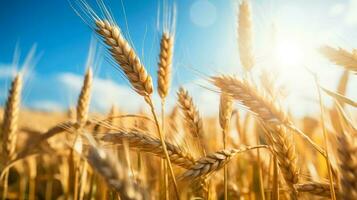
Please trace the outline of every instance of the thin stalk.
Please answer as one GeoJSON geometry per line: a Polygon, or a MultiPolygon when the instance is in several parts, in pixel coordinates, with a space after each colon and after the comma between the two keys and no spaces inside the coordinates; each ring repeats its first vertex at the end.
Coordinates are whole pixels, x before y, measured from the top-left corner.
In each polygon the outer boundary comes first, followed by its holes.
{"type": "Polygon", "coordinates": [[[45,196],[45,200],[51,200],[52,198],[53,182],[53,178],[52,175],[46,183],[45,196]]]}
{"type": "Polygon", "coordinates": [[[83,200],[85,191],[86,184],[87,182],[88,172],[87,167],[88,169],[88,163],[85,161],[83,161],[83,165],[81,177],[81,181],[79,193],[79,200],[83,200]]]}
{"type": "Polygon", "coordinates": [[[148,98],[145,98],[147,103],[149,104],[151,112],[154,118],[154,119],[161,142],[164,152],[168,165],[171,175],[174,185],[174,187],[176,194],[177,199],[179,199],[179,193],[178,189],[177,184],[173,170],[169,156],[164,138],[159,123],[152,100],[150,96],[146,97],[148,98]]]}
{"type": "MultiPolygon", "coordinates": [[[[260,155],[260,151],[258,147],[257,152],[257,157],[258,169],[259,183],[259,187],[261,195],[261,199],[264,200],[265,200],[264,187],[263,179],[262,174],[261,160],[260,155]]],[[[260,145],[259,136],[259,134],[256,134],[257,145],[260,145]]]]}
{"type": "MultiPolygon", "coordinates": [[[[163,176],[165,198],[164,198],[165,200],[169,199],[168,181],[167,166],[167,162],[165,160],[161,160],[163,161],[162,165],[164,173],[164,178],[163,176]]],[[[165,127],[165,99],[162,99],[161,102],[161,121],[162,119],[161,126],[162,132],[164,140],[166,140],[165,127]]]]}
{"type": "MultiPolygon", "coordinates": [[[[228,200],[228,168],[226,164],[224,167],[224,200],[228,200]]],[[[226,142],[227,138],[226,136],[227,128],[227,124],[222,131],[223,133],[223,148],[226,149],[227,141],[226,142]]]]}
{"type": "Polygon", "coordinates": [[[273,189],[271,198],[275,200],[279,200],[279,185],[278,168],[278,162],[276,157],[274,154],[273,159],[273,187],[272,187],[273,189]]]}
{"type": "Polygon", "coordinates": [[[35,200],[36,184],[35,179],[36,178],[30,177],[29,184],[29,200],[35,200]]]}
{"type": "Polygon", "coordinates": [[[8,169],[5,173],[4,180],[3,193],[2,200],[6,200],[8,189],[8,183],[9,171],[8,169]]]}
{"type": "Polygon", "coordinates": [[[321,123],[323,131],[324,143],[324,144],[326,151],[326,164],[328,168],[329,180],[331,194],[331,198],[332,200],[336,200],[335,190],[333,182],[333,178],[330,161],[329,158],[327,137],[327,133],[324,121],[324,111],[320,88],[318,82],[317,76],[314,74],[315,83],[317,87],[318,94],[320,107],[321,113],[320,118],[321,116],[321,123]]]}
{"type": "Polygon", "coordinates": [[[79,162],[73,162],[75,163],[73,167],[74,167],[74,174],[75,172],[74,181],[74,195],[73,193],[74,197],[73,195],[74,200],[78,200],[78,194],[79,190],[78,192],[79,184],[79,162]]]}
{"type": "Polygon", "coordinates": [[[24,200],[26,199],[27,181],[27,175],[26,177],[23,173],[20,177],[19,188],[19,200],[24,200]]]}

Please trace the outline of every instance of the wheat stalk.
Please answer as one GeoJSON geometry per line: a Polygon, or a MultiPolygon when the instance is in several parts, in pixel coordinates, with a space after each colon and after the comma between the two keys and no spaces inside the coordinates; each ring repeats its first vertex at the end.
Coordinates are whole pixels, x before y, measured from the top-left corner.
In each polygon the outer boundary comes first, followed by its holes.
{"type": "Polygon", "coordinates": [[[145,68],[141,63],[139,58],[134,50],[123,36],[120,30],[117,26],[110,23],[106,20],[96,20],[97,32],[99,34],[102,36],[105,42],[109,47],[111,53],[116,62],[118,63],[131,84],[135,91],[139,94],[144,97],[150,96],[153,92],[153,86],[151,76],[147,72],[145,68]]]}
{"type": "Polygon", "coordinates": [[[159,61],[158,66],[159,64],[158,73],[158,92],[161,98],[161,99],[165,99],[169,92],[170,87],[171,83],[171,78],[172,62],[174,43],[174,37],[167,32],[164,32],[161,38],[160,49],[159,61]]]}
{"type": "Polygon", "coordinates": [[[204,177],[208,176],[214,172],[217,171],[223,167],[236,155],[243,152],[254,149],[261,148],[267,148],[267,146],[263,145],[260,145],[256,146],[250,146],[244,147],[237,149],[224,149],[208,155],[197,160],[193,166],[185,172],[178,177],[179,180],[193,180],[204,177]]]}
{"type": "Polygon", "coordinates": [[[80,94],[78,98],[78,100],[76,109],[77,113],[76,111],[77,122],[79,126],[80,127],[84,126],[88,118],[88,113],[91,95],[92,81],[93,77],[91,68],[88,68],[86,72],[80,94]]]}
{"type": "Polygon", "coordinates": [[[9,161],[14,159],[16,156],[16,143],[17,139],[18,121],[19,112],[21,101],[22,79],[22,74],[18,73],[13,80],[10,87],[9,94],[8,98],[6,102],[3,118],[2,132],[3,136],[3,150],[5,158],[9,161]]]}
{"type": "Polygon", "coordinates": [[[131,180],[129,178],[125,169],[115,160],[110,156],[100,149],[91,145],[88,150],[88,154],[86,156],[87,161],[92,167],[94,169],[102,176],[109,186],[110,186],[119,194],[121,199],[128,200],[140,200],[149,199],[149,198],[144,188],[143,188],[131,180]]]}
{"type": "Polygon", "coordinates": [[[357,102],[356,102],[353,100],[341,94],[337,93],[334,92],[329,90],[322,87],[321,88],[325,93],[334,98],[343,104],[345,103],[354,107],[357,107],[357,102]]]}
{"type": "MultiPolygon", "coordinates": [[[[222,129],[223,137],[222,136],[223,142],[223,148],[226,149],[227,147],[227,135],[226,137],[229,127],[230,120],[232,113],[232,106],[233,102],[231,96],[228,94],[224,92],[222,92],[220,98],[219,117],[219,122],[222,129]]],[[[227,200],[228,196],[228,170],[227,166],[224,166],[224,199],[227,200]]]]}
{"type": "Polygon", "coordinates": [[[341,48],[336,49],[332,47],[328,46],[324,46],[319,49],[319,50],[321,54],[322,54],[328,59],[332,62],[343,67],[347,70],[357,72],[357,57],[355,53],[351,53],[341,48]]]}
{"type": "Polygon", "coordinates": [[[252,41],[252,21],[251,16],[250,5],[248,1],[247,0],[243,0],[239,7],[238,26],[238,39],[239,53],[241,64],[242,64],[245,71],[250,71],[254,64],[253,46],[252,41]]]}
{"type": "MultiPolygon", "coordinates": [[[[129,131],[125,131],[107,134],[102,137],[101,136],[101,140],[112,144],[121,144],[125,140],[129,145],[131,149],[135,149],[146,152],[151,153],[162,158],[165,158],[164,150],[161,144],[160,139],[155,138],[151,136],[140,133],[134,130],[129,131]]],[[[178,147],[170,143],[166,142],[166,147],[172,163],[187,169],[191,167],[194,163],[194,159],[189,153],[178,147]]]]}
{"type": "Polygon", "coordinates": [[[218,76],[214,77],[211,77],[211,81],[215,86],[219,88],[223,91],[229,93],[235,99],[239,101],[252,112],[263,121],[272,125],[282,125],[286,126],[290,129],[299,134],[305,140],[313,146],[319,152],[326,157],[326,154],[324,150],[316,144],[306,135],[300,130],[296,127],[293,124],[286,113],[281,109],[279,105],[272,100],[269,96],[264,93],[259,93],[257,88],[251,85],[248,81],[239,79],[235,77],[231,76],[218,76]]]}
{"type": "Polygon", "coordinates": [[[199,114],[198,110],[194,104],[192,98],[184,88],[180,87],[180,88],[177,94],[178,98],[178,102],[183,113],[185,118],[185,121],[193,137],[197,139],[199,145],[202,151],[202,154],[205,155],[205,149],[202,143],[204,140],[204,135],[202,119],[199,114]]]}

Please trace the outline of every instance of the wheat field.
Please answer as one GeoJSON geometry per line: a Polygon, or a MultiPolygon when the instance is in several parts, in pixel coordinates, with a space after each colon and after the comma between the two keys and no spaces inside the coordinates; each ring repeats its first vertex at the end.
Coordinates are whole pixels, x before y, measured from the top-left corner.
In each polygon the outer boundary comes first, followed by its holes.
{"type": "Polygon", "coordinates": [[[357,130],[354,126],[354,119],[350,112],[357,102],[346,96],[347,84],[357,71],[357,57],[356,52],[326,45],[316,49],[327,60],[344,70],[335,92],[319,84],[317,74],[310,72],[316,81],[311,87],[317,89],[320,112],[312,116],[296,117],[281,105],[280,92],[266,74],[257,79],[253,70],[257,61],[254,52],[253,30],[250,1],[240,1],[237,13],[237,47],[243,73],[238,75],[217,73],[206,77],[208,92],[214,92],[220,98],[216,105],[220,111],[214,116],[203,116],[200,111],[200,106],[186,88],[181,87],[176,91],[171,90],[175,41],[175,9],[168,9],[171,20],[164,24],[160,41],[160,50],[157,61],[157,74],[150,74],[132,45],[112,17],[104,4],[100,6],[103,16],[84,1],[76,1],[83,18],[106,50],[105,54],[113,61],[114,67],[118,68],[138,98],[142,98],[149,112],[126,113],[114,105],[105,113],[89,113],[93,84],[93,69],[87,65],[80,92],[77,97],[76,106],[66,112],[41,112],[21,107],[24,74],[21,70],[14,76],[7,94],[7,100],[1,111],[0,197],[4,199],[71,199],[75,200],[94,199],[134,199],[138,200],[157,199],[242,199],[247,200],[264,199],[268,200],[287,199],[336,199],[357,200],[357,130]],[[324,105],[322,96],[327,96],[334,101],[331,106],[324,105]],[[172,96],[176,102],[175,107],[169,107],[166,100],[172,96]],[[153,100],[156,96],[161,100],[158,104],[153,100]],[[153,83],[153,76],[157,76],[157,84],[153,83]]]}

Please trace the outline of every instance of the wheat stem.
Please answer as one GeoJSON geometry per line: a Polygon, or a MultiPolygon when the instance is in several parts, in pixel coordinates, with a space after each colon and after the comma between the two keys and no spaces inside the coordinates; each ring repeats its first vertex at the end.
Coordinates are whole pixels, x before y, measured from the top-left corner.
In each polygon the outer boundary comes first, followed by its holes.
{"type": "Polygon", "coordinates": [[[148,105],[149,104],[151,112],[154,118],[155,124],[156,122],[157,131],[158,131],[162,146],[163,146],[163,148],[166,160],[168,164],[168,165],[171,175],[174,185],[174,187],[176,194],[177,199],[179,199],[179,193],[176,180],[173,169],[171,163],[169,155],[167,149],[163,134],[161,129],[159,123],[155,110],[153,103],[151,98],[148,98],[147,101],[148,105]]]}
{"type": "Polygon", "coordinates": [[[317,88],[319,101],[321,114],[320,114],[322,130],[323,130],[324,143],[326,154],[326,164],[328,169],[329,181],[330,185],[331,197],[332,200],[336,200],[336,196],[333,183],[334,182],[332,173],[331,164],[329,156],[328,147],[328,142],[327,133],[324,120],[324,110],[323,105],[320,88],[318,82],[317,76],[315,74],[314,77],[315,83],[317,88]]]}

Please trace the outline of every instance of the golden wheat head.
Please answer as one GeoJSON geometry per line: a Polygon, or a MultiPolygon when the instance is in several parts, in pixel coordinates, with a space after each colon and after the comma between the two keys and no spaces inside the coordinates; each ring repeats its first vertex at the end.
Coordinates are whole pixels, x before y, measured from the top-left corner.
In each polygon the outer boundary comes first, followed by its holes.
{"type": "Polygon", "coordinates": [[[4,114],[3,119],[2,131],[3,137],[3,151],[5,155],[5,157],[9,159],[10,160],[14,159],[16,156],[16,145],[18,125],[18,119],[20,107],[21,100],[22,80],[22,74],[18,73],[13,80],[10,87],[9,94],[8,98],[6,102],[4,114]]]}
{"type": "Polygon", "coordinates": [[[353,52],[351,53],[341,48],[336,49],[332,47],[328,46],[324,46],[319,49],[319,50],[322,55],[323,55],[332,62],[343,67],[347,70],[351,70],[352,71],[357,72],[357,55],[354,53],[353,52]]]}
{"type": "Polygon", "coordinates": [[[167,32],[164,32],[161,38],[160,49],[159,64],[158,62],[159,67],[158,72],[158,92],[161,98],[165,99],[169,92],[171,81],[172,62],[174,43],[174,37],[167,32]]]}
{"type": "Polygon", "coordinates": [[[118,63],[134,89],[137,93],[144,97],[148,97],[152,94],[153,90],[152,78],[147,72],[145,68],[141,63],[139,58],[133,49],[128,42],[123,36],[119,28],[115,25],[106,20],[96,20],[97,33],[102,36],[105,42],[109,47],[111,54],[117,63],[118,63]]]}
{"type": "Polygon", "coordinates": [[[238,25],[238,38],[239,52],[241,63],[246,71],[248,71],[253,67],[254,63],[253,47],[252,40],[252,23],[250,7],[249,1],[245,0],[240,4],[239,8],[238,25]]]}
{"type": "Polygon", "coordinates": [[[77,107],[76,118],[77,116],[77,123],[81,126],[83,126],[86,122],[88,117],[88,113],[90,101],[91,94],[92,82],[93,76],[91,68],[88,68],[86,73],[84,79],[80,94],[78,98],[77,107]]]}

